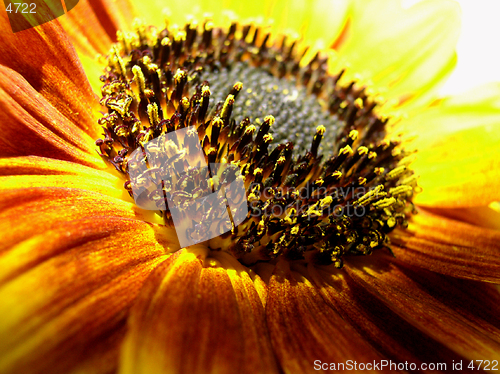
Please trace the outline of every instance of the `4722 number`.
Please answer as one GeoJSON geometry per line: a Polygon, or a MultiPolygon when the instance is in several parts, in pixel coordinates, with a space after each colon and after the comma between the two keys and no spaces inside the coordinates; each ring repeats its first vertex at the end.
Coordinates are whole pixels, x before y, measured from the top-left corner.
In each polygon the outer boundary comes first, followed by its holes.
{"type": "Polygon", "coordinates": [[[36,3],[12,3],[14,4],[9,3],[6,9],[7,12],[10,13],[14,12],[14,13],[36,13],[36,3]],[[15,11],[13,9],[12,5],[17,6],[15,10],[15,11]],[[20,9],[21,7],[21,11],[19,11],[20,9]]]}

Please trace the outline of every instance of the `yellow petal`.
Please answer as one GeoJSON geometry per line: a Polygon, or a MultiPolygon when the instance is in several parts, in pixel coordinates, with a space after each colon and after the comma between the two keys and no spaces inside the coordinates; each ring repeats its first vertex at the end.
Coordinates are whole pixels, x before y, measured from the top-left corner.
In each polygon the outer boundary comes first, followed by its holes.
{"type": "Polygon", "coordinates": [[[91,191],[126,201],[133,204],[133,200],[123,187],[124,183],[124,178],[105,171],[98,170],[75,163],[53,159],[31,156],[26,157],[13,157],[0,159],[0,191],[11,190],[18,188],[41,188],[45,187],[72,188],[91,191]]]}
{"type": "Polygon", "coordinates": [[[408,9],[402,9],[399,0],[368,1],[358,0],[354,2],[347,38],[338,48],[338,54],[349,64],[350,72],[359,74],[365,79],[372,82],[376,88],[380,89],[386,98],[406,103],[431,89],[431,85],[441,82],[453,65],[449,63],[455,59],[454,51],[460,28],[460,11],[456,2],[448,0],[422,1],[408,9]]]}
{"type": "Polygon", "coordinates": [[[494,201],[500,200],[500,160],[499,156],[500,137],[500,84],[493,84],[488,86],[481,87],[458,97],[445,99],[437,103],[420,114],[402,122],[398,130],[418,136],[412,144],[419,151],[413,167],[421,177],[419,183],[423,189],[423,193],[417,195],[415,201],[419,205],[450,208],[484,206],[494,201]]]}
{"type": "Polygon", "coordinates": [[[122,373],[144,374],[183,373],[273,373],[278,372],[265,326],[264,309],[252,281],[243,270],[242,274],[219,267],[203,267],[202,263],[216,264],[218,260],[212,259],[203,260],[203,256],[194,254],[182,249],[155,270],[144,286],[130,315],[128,332],[122,353],[121,367],[122,373]]]}
{"type": "Polygon", "coordinates": [[[204,21],[205,14],[209,14],[216,26],[224,26],[235,16],[242,21],[256,20],[264,25],[268,24],[275,37],[278,33],[289,32],[300,33],[304,42],[313,45],[320,40],[327,45],[331,43],[337,38],[346,22],[349,2],[341,0],[317,0],[306,2],[294,0],[293,1],[277,0],[236,1],[228,0],[224,1],[212,0],[204,1],[188,0],[183,2],[171,2],[167,3],[160,1],[136,2],[134,5],[141,17],[149,23],[159,27],[164,25],[167,18],[171,24],[183,25],[188,16],[193,16],[200,22],[204,21]]]}

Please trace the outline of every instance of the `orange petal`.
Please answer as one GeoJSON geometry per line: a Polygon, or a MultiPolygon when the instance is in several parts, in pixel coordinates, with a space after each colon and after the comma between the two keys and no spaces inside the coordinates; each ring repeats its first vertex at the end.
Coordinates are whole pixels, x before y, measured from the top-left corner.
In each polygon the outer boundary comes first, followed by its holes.
{"type": "Polygon", "coordinates": [[[13,34],[10,30],[6,13],[0,11],[0,64],[16,71],[57,110],[70,121],[91,135],[95,135],[98,129],[91,111],[91,107],[98,103],[86,77],[75,51],[64,31],[57,20],[23,31],[13,34]]]}
{"type": "MultiPolygon", "coordinates": [[[[157,233],[151,225],[137,220],[113,217],[101,206],[102,202],[97,199],[84,200],[82,194],[49,215],[43,210],[50,203],[24,207],[37,210],[38,215],[25,214],[11,215],[6,210],[0,221],[3,227],[7,218],[18,224],[20,215],[25,221],[22,226],[14,225],[7,232],[20,232],[25,234],[17,244],[12,243],[0,252],[1,274],[0,290],[2,323],[0,327],[0,372],[5,373],[48,372],[67,372],[87,360],[90,366],[95,359],[97,365],[101,361],[94,349],[101,339],[106,339],[123,326],[128,310],[135,298],[143,281],[154,267],[166,257],[167,246],[158,243],[157,233]],[[71,209],[79,212],[82,217],[78,219],[76,212],[70,213],[71,209]],[[41,231],[39,225],[49,227],[41,231]],[[50,216],[54,222],[46,222],[50,216]]],[[[70,197],[61,192],[59,196],[59,203],[70,197]]]]}
{"type": "MultiPolygon", "coordinates": [[[[96,235],[92,228],[97,230],[97,226],[91,226],[91,231],[86,229],[87,221],[101,223],[107,220],[130,220],[139,222],[143,228],[154,235],[155,243],[166,250],[171,251],[178,249],[178,243],[173,229],[143,222],[147,218],[132,204],[97,193],[74,188],[47,187],[28,188],[2,189],[0,199],[0,230],[3,234],[0,246],[0,282],[13,278],[35,265],[56,254],[70,244],[74,246],[90,239],[89,235],[96,235]]],[[[106,236],[107,232],[103,231],[95,237],[96,241],[102,235],[106,236]]],[[[140,235],[135,233],[136,237],[140,239],[140,235]]]]}
{"type": "Polygon", "coordinates": [[[136,16],[136,13],[131,2],[124,0],[110,2],[99,0],[80,0],[77,6],[59,20],[67,32],[70,38],[73,42],[79,53],[85,53],[93,57],[98,53],[103,54],[107,53],[110,48],[112,41],[116,41],[116,32],[119,30],[130,30],[132,27],[132,23],[136,16]]]}
{"type": "Polygon", "coordinates": [[[308,267],[311,277],[326,303],[337,311],[344,319],[350,323],[363,338],[387,358],[395,362],[408,362],[418,364],[431,362],[445,362],[450,365],[460,357],[439,343],[433,340],[398,316],[379,300],[354,282],[343,270],[331,269],[317,269],[313,267],[308,267]]]}
{"type": "Polygon", "coordinates": [[[461,208],[451,208],[447,209],[443,208],[426,208],[426,211],[454,220],[461,221],[473,225],[496,230],[500,230],[500,212],[489,206],[479,206],[481,207],[461,208]]]}
{"type": "Polygon", "coordinates": [[[111,2],[104,0],[82,0],[83,2],[87,1],[96,16],[99,20],[99,22],[106,31],[108,35],[112,40],[116,40],[116,30],[131,30],[131,23],[138,14],[135,8],[135,4],[129,0],[115,0],[111,2]]]}
{"type": "Polygon", "coordinates": [[[126,324],[123,322],[119,327],[107,334],[102,336],[89,347],[84,347],[72,351],[79,356],[74,361],[75,366],[71,368],[71,373],[82,373],[103,374],[116,373],[119,359],[120,348],[124,338],[126,330],[126,324]]]}
{"type": "Polygon", "coordinates": [[[86,176],[90,178],[112,180],[117,179],[111,172],[103,171],[76,163],[56,159],[33,156],[23,156],[21,157],[13,157],[0,159],[0,176],[29,175],[71,175],[75,176],[77,175],[86,176]]]}
{"type": "Polygon", "coordinates": [[[394,232],[391,236],[392,243],[391,247],[396,257],[404,262],[450,276],[496,283],[500,283],[500,232],[475,226],[441,217],[421,210],[420,214],[412,217],[408,230],[394,232]]]}
{"type": "Polygon", "coordinates": [[[135,16],[135,12],[132,8],[132,4],[126,0],[118,0],[105,2],[100,0],[80,0],[77,6],[64,16],[59,18],[62,25],[67,33],[79,56],[84,69],[95,93],[99,93],[103,83],[98,78],[103,74],[105,66],[98,62],[98,55],[107,55],[111,47],[112,42],[116,41],[116,36],[117,30],[130,30],[135,16]]]}
{"type": "MultiPolygon", "coordinates": [[[[59,20],[79,55],[85,55],[94,58],[99,54],[106,54],[110,48],[112,41],[116,36],[116,30],[114,26],[109,20],[105,21],[101,21],[95,12],[90,2],[86,0],[80,0],[77,6],[59,20]]],[[[102,17],[106,19],[106,12],[100,12],[102,17]]]]}
{"type": "Polygon", "coordinates": [[[293,373],[312,372],[313,365],[316,360],[326,363],[337,363],[352,360],[359,362],[371,362],[380,360],[381,356],[365,341],[358,334],[350,324],[342,319],[339,315],[324,302],[317,289],[305,278],[297,273],[292,273],[285,262],[281,262],[277,266],[270,281],[268,299],[266,307],[267,320],[272,342],[278,359],[285,373],[293,373]]]}
{"type": "Polygon", "coordinates": [[[102,168],[106,166],[97,154],[93,139],[52,106],[49,101],[31,87],[25,79],[16,72],[0,65],[0,126],[2,133],[0,140],[0,156],[36,155],[67,160],[102,168]]]}
{"type": "Polygon", "coordinates": [[[497,291],[494,286],[489,284],[453,278],[421,269],[417,269],[397,260],[398,265],[401,265],[405,273],[422,287],[431,296],[468,320],[473,327],[497,342],[500,342],[500,295],[497,291]]]}
{"type": "Polygon", "coordinates": [[[371,293],[382,300],[388,307],[400,316],[433,339],[438,341],[460,355],[468,359],[492,360],[500,358],[500,343],[472,325],[468,320],[452,309],[431,296],[391,261],[389,256],[380,254],[367,258],[350,260],[345,269],[354,281],[364,287],[371,293]]]}
{"type": "MultiPolygon", "coordinates": [[[[204,254],[197,256],[182,249],[155,270],[144,286],[132,311],[129,322],[129,329],[122,353],[121,368],[123,373],[266,373],[278,372],[265,328],[263,307],[256,290],[248,275],[226,270],[220,267],[202,267],[204,254]]],[[[206,259],[206,263],[216,266],[217,260],[206,259]]]]}

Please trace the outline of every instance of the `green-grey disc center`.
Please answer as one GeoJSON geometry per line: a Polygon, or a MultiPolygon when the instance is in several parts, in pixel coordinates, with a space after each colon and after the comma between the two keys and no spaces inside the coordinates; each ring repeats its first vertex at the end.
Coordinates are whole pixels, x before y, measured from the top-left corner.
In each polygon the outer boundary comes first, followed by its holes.
{"type": "Polygon", "coordinates": [[[324,136],[319,149],[320,153],[331,151],[332,147],[342,123],[333,115],[329,111],[316,95],[308,93],[306,88],[302,86],[297,86],[296,79],[278,78],[263,68],[250,66],[245,62],[236,62],[230,66],[211,71],[207,69],[202,72],[200,77],[201,81],[208,81],[211,92],[211,106],[209,110],[214,109],[217,103],[223,102],[235,83],[239,81],[243,83],[243,87],[236,100],[232,114],[237,123],[247,117],[256,125],[260,125],[267,115],[273,115],[276,120],[275,125],[270,129],[274,139],[273,145],[288,142],[294,142],[296,152],[302,152],[309,149],[317,127],[322,124],[326,129],[324,136]]]}

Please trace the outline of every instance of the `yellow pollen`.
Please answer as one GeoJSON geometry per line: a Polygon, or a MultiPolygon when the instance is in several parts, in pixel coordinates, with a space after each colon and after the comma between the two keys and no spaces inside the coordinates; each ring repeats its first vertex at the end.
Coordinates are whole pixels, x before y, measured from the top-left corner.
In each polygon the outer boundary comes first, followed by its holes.
{"type": "Polygon", "coordinates": [[[176,84],[179,84],[183,78],[185,78],[187,74],[186,73],[186,72],[180,69],[177,69],[176,73],[174,75],[174,80],[176,84]]]}
{"type": "Polygon", "coordinates": [[[187,97],[183,97],[181,100],[181,104],[183,109],[185,110],[183,111],[188,111],[189,107],[190,107],[190,103],[188,98],[187,97]]]}
{"type": "Polygon", "coordinates": [[[209,86],[203,86],[202,89],[202,97],[207,97],[211,95],[211,92],[209,86]]]}
{"type": "Polygon", "coordinates": [[[239,92],[243,88],[243,84],[242,82],[238,82],[234,84],[233,87],[235,90],[239,92]]]}
{"type": "Polygon", "coordinates": [[[275,117],[271,115],[269,115],[264,118],[264,121],[269,123],[270,127],[271,126],[275,123],[275,117]]]}
{"type": "Polygon", "coordinates": [[[369,150],[368,148],[364,146],[360,146],[357,151],[360,155],[364,155],[368,154],[369,150]]]}
{"type": "Polygon", "coordinates": [[[218,117],[214,117],[214,119],[212,121],[212,126],[217,127],[222,127],[223,125],[223,121],[220,117],[216,116],[218,117]]]}
{"type": "Polygon", "coordinates": [[[376,209],[387,208],[393,205],[396,201],[396,199],[392,197],[388,198],[385,198],[376,202],[372,204],[376,209]]]}
{"type": "Polygon", "coordinates": [[[183,31],[179,30],[174,36],[174,40],[177,42],[181,42],[185,41],[186,37],[186,35],[185,31],[183,31]]]}
{"type": "Polygon", "coordinates": [[[338,171],[334,171],[331,175],[333,177],[337,179],[340,179],[342,176],[342,172],[341,172],[337,170],[338,171]]]}
{"type": "Polygon", "coordinates": [[[221,112],[221,116],[222,118],[226,118],[228,117],[230,108],[233,106],[235,100],[233,94],[232,96],[231,94],[227,96],[225,101],[221,112]]]}
{"type": "Polygon", "coordinates": [[[124,62],[120,55],[120,54],[116,45],[114,45],[113,48],[115,65],[116,65],[121,75],[124,77],[126,76],[126,70],[124,62]]]}
{"type": "Polygon", "coordinates": [[[399,177],[406,171],[406,167],[405,165],[401,165],[392,170],[387,173],[386,178],[387,180],[391,180],[395,179],[399,177]]]}
{"type": "Polygon", "coordinates": [[[354,103],[357,108],[362,109],[363,109],[364,105],[363,103],[363,99],[362,99],[358,97],[359,98],[355,99],[354,103]]]}
{"type": "Polygon", "coordinates": [[[145,78],[143,73],[141,69],[138,65],[135,65],[132,69],[132,71],[134,75],[134,77],[137,82],[139,89],[141,95],[145,96],[146,85],[145,84],[145,78]]]}
{"type": "Polygon", "coordinates": [[[253,125],[248,126],[245,130],[245,134],[252,134],[256,131],[256,127],[253,125]]]}
{"type": "Polygon", "coordinates": [[[323,135],[324,134],[326,130],[325,126],[321,125],[319,125],[316,129],[316,133],[320,135],[323,135]]]}
{"type": "Polygon", "coordinates": [[[345,154],[352,155],[354,153],[352,149],[349,145],[346,145],[346,146],[340,149],[339,152],[339,156],[342,155],[347,155],[345,154]]]}
{"type": "Polygon", "coordinates": [[[328,205],[329,205],[333,202],[333,198],[330,196],[328,196],[324,198],[320,201],[320,207],[323,208],[328,205]]]}
{"type": "Polygon", "coordinates": [[[412,193],[413,189],[411,186],[406,185],[402,185],[400,186],[399,186],[392,188],[389,189],[389,194],[395,196],[403,194],[404,195],[408,195],[412,193]]]}
{"type": "Polygon", "coordinates": [[[152,103],[154,104],[148,104],[147,109],[149,120],[151,125],[156,126],[157,126],[159,122],[158,111],[158,107],[156,103],[152,103]]]}

